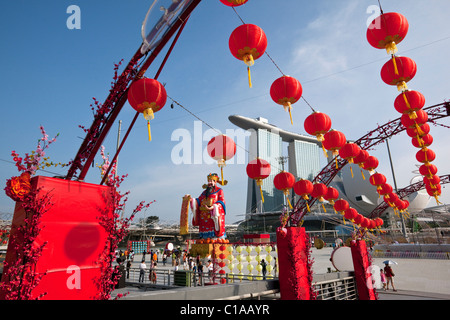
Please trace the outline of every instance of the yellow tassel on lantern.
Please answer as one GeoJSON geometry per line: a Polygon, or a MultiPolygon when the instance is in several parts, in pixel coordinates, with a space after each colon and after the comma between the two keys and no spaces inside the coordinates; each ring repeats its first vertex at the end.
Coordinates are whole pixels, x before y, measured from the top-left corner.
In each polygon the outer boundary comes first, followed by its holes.
{"type": "Polygon", "coordinates": [[[394,67],[395,74],[398,75],[399,75],[398,68],[396,62],[395,55],[392,55],[392,59],[394,67]]]}
{"type": "Polygon", "coordinates": [[[256,182],[257,186],[259,186],[261,197],[263,204],[264,202],[264,198],[262,188],[263,181],[261,179],[257,179],[256,182]]]}
{"type": "Polygon", "coordinates": [[[293,123],[291,111],[292,107],[290,102],[288,101],[287,100],[286,104],[283,105],[285,110],[285,111],[289,112],[290,117],[291,125],[293,125],[293,123]]]}
{"type": "Polygon", "coordinates": [[[361,174],[364,181],[365,179],[365,177],[363,173],[363,171],[361,168],[361,174]]]}
{"type": "MultiPolygon", "coordinates": [[[[411,109],[411,107],[406,95],[404,91],[402,95],[403,96],[405,103],[408,109],[411,109]]],[[[410,111],[408,114],[410,119],[416,119],[417,117],[417,113],[414,111],[410,111]]]]}
{"type": "Polygon", "coordinates": [[[391,42],[387,44],[386,44],[385,48],[387,52],[387,53],[392,55],[398,52],[398,49],[395,42],[393,41],[391,42]]]}
{"type": "Polygon", "coordinates": [[[407,85],[405,81],[400,81],[402,82],[397,83],[397,87],[398,91],[406,91],[408,89],[407,85]]]}
{"type": "Polygon", "coordinates": [[[144,118],[147,120],[148,136],[149,141],[151,141],[151,137],[150,120],[154,120],[154,113],[152,109],[150,108],[148,108],[143,111],[144,118]]]}
{"type": "Polygon", "coordinates": [[[252,88],[251,75],[250,67],[254,65],[254,60],[252,54],[248,54],[243,57],[243,59],[244,63],[248,66],[247,69],[248,73],[248,77],[249,87],[252,88]]]}
{"type": "Polygon", "coordinates": [[[353,170],[351,166],[350,165],[351,177],[354,178],[353,170]]]}

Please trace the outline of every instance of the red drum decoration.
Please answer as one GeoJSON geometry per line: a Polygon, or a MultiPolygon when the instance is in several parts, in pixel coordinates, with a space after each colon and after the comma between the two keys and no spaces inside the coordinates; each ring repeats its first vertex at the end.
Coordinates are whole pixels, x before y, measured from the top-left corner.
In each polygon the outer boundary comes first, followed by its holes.
{"type": "MultiPolygon", "coordinates": [[[[354,159],[358,156],[361,151],[360,147],[356,144],[354,143],[346,143],[339,151],[339,153],[340,157],[346,160],[351,164],[354,163],[354,159]]],[[[353,171],[351,166],[350,165],[350,169],[352,177],[353,179],[353,171]]]]}
{"type": "Polygon", "coordinates": [[[385,13],[373,20],[368,29],[366,35],[369,44],[375,48],[380,49],[386,49],[388,54],[395,54],[397,50],[396,44],[400,43],[406,36],[409,28],[408,20],[401,14],[392,12],[393,13],[385,13]]]}
{"type": "Polygon", "coordinates": [[[363,168],[371,173],[378,167],[379,163],[378,159],[377,158],[373,156],[369,156],[365,162],[364,161],[363,168]]]}
{"type": "Polygon", "coordinates": [[[230,36],[229,41],[229,46],[231,54],[236,58],[243,61],[247,65],[249,86],[252,87],[250,71],[250,66],[254,66],[254,60],[258,59],[264,54],[267,47],[267,39],[263,30],[258,26],[251,24],[244,24],[235,29],[230,36]]]}
{"type": "Polygon", "coordinates": [[[234,157],[236,150],[236,145],[232,139],[226,135],[222,134],[212,138],[208,143],[207,147],[207,151],[211,158],[217,161],[219,166],[221,170],[221,178],[223,185],[227,185],[227,181],[223,179],[223,169],[226,165],[226,161],[234,157]]]}
{"type": "Polygon", "coordinates": [[[382,185],[384,185],[385,184],[387,180],[385,176],[383,174],[379,173],[372,174],[369,180],[372,185],[377,187],[377,191],[382,189],[382,185]]]}
{"type": "Polygon", "coordinates": [[[276,189],[283,191],[283,192],[286,197],[287,203],[288,203],[290,208],[292,209],[292,206],[288,198],[290,189],[293,188],[295,181],[295,177],[291,173],[284,171],[279,172],[274,178],[274,185],[276,189]]]}
{"type": "Polygon", "coordinates": [[[327,190],[326,194],[324,195],[324,199],[328,201],[331,205],[334,205],[335,200],[339,197],[339,193],[338,190],[332,187],[328,187],[327,190]]]}
{"type": "MultiPolygon", "coordinates": [[[[294,183],[293,189],[296,194],[300,196],[305,200],[309,200],[309,196],[313,191],[314,188],[312,182],[308,180],[302,179],[294,183]]],[[[310,212],[310,208],[308,204],[308,202],[306,202],[306,204],[308,212],[310,212]]]]}
{"type": "Polygon", "coordinates": [[[430,177],[437,174],[438,170],[436,166],[430,163],[431,164],[425,165],[425,164],[420,166],[419,171],[421,175],[428,177],[430,177]]]}
{"type": "Polygon", "coordinates": [[[433,142],[433,137],[429,134],[427,134],[421,137],[416,137],[412,138],[412,143],[414,147],[419,148],[426,148],[430,146],[433,142]]]}
{"type": "Polygon", "coordinates": [[[258,158],[255,159],[249,162],[246,168],[247,175],[252,179],[256,180],[256,183],[260,190],[261,196],[262,201],[264,202],[263,192],[262,191],[262,187],[263,179],[265,179],[269,176],[271,172],[271,168],[270,163],[265,160],[258,158]]]}
{"type": "Polygon", "coordinates": [[[247,0],[220,0],[223,4],[227,6],[234,7],[240,6],[249,1],[247,0]]]}
{"type": "Polygon", "coordinates": [[[149,142],[151,139],[150,120],[154,119],[154,113],[158,111],[163,108],[166,102],[167,98],[167,94],[165,89],[163,85],[156,80],[147,78],[142,78],[132,83],[128,91],[127,96],[129,104],[138,112],[143,113],[145,119],[147,120],[148,134],[149,142]]]}
{"type": "Polygon", "coordinates": [[[397,111],[402,114],[407,114],[411,119],[415,119],[417,117],[416,112],[424,107],[425,103],[425,98],[423,94],[417,91],[407,90],[398,95],[394,102],[394,106],[397,111]]]}
{"type": "Polygon", "coordinates": [[[416,157],[417,161],[426,165],[435,160],[436,156],[435,152],[434,151],[430,149],[425,149],[427,150],[420,150],[416,153],[416,157]]]}
{"type": "Polygon", "coordinates": [[[322,142],[324,139],[324,134],[328,132],[331,128],[332,123],[330,117],[324,113],[318,112],[314,112],[305,119],[304,123],[304,127],[306,132],[311,135],[316,136],[317,140],[322,142]]]}
{"type": "Polygon", "coordinates": [[[287,76],[282,76],[273,82],[270,89],[270,94],[273,101],[278,104],[283,105],[284,109],[289,112],[291,123],[292,125],[293,123],[291,111],[292,107],[291,105],[297,102],[301,98],[302,94],[302,87],[299,81],[293,77],[287,76]]]}
{"type": "Polygon", "coordinates": [[[398,90],[401,91],[408,89],[406,83],[413,79],[417,71],[417,66],[415,62],[411,58],[405,57],[397,57],[393,56],[393,58],[384,64],[381,70],[381,77],[384,82],[389,85],[397,86],[398,90]]]}

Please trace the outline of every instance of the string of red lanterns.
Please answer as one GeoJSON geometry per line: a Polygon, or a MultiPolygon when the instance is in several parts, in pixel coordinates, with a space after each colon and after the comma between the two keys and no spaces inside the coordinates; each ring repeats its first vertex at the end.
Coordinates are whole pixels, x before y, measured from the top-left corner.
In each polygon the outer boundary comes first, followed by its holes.
{"type": "MultiPolygon", "coordinates": [[[[441,194],[441,187],[439,180],[431,178],[437,174],[437,168],[430,163],[435,160],[436,156],[434,152],[428,148],[433,142],[433,137],[429,134],[430,128],[427,123],[428,119],[428,113],[421,109],[425,106],[425,98],[423,94],[417,91],[408,89],[407,84],[416,75],[417,69],[417,65],[411,58],[396,56],[397,50],[397,44],[404,40],[408,32],[409,24],[407,20],[402,14],[393,12],[387,13],[382,12],[380,16],[374,19],[367,30],[367,39],[370,45],[378,49],[386,49],[387,53],[391,55],[391,59],[383,65],[380,74],[383,81],[389,85],[395,85],[401,93],[396,98],[394,102],[394,107],[401,115],[401,123],[406,129],[407,135],[411,137],[413,146],[420,149],[416,154],[416,159],[422,164],[420,172],[429,195],[435,198],[438,204],[440,203],[438,198],[441,194]]],[[[400,211],[404,210],[404,203],[399,202],[400,211]]]]}

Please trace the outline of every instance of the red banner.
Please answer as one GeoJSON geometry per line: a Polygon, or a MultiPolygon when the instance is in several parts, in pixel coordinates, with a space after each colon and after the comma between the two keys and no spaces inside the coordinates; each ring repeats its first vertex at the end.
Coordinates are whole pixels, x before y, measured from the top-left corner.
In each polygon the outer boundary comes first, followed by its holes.
{"type": "MultiPolygon", "coordinates": [[[[38,274],[46,273],[32,293],[32,297],[38,297],[41,293],[46,293],[42,299],[57,300],[92,299],[98,292],[97,284],[101,274],[100,270],[101,266],[100,256],[104,253],[107,236],[105,229],[100,224],[100,217],[104,215],[111,215],[113,208],[110,188],[93,184],[39,176],[32,179],[33,186],[41,195],[50,192],[52,205],[49,210],[42,215],[40,225],[42,229],[36,239],[35,245],[39,246],[45,243],[41,256],[36,264],[35,269],[38,274]]],[[[16,228],[24,223],[25,213],[20,203],[16,203],[12,226],[10,239],[15,238],[20,247],[21,238],[16,228]]],[[[5,262],[11,262],[16,257],[17,253],[14,248],[13,241],[10,241],[5,262]]],[[[6,281],[6,269],[1,281],[6,281]]]]}
{"type": "Polygon", "coordinates": [[[357,240],[351,242],[351,250],[354,268],[355,279],[356,281],[359,298],[359,300],[377,300],[377,299],[373,285],[371,272],[370,270],[371,262],[369,258],[367,249],[366,244],[364,240],[357,240]]]}

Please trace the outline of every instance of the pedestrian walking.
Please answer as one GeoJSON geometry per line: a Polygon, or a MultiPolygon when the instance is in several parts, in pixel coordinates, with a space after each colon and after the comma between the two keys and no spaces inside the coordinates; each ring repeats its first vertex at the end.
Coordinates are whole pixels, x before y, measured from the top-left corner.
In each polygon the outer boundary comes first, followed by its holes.
{"type": "Polygon", "coordinates": [[[144,282],[145,277],[145,273],[147,266],[146,268],[145,260],[143,259],[140,264],[140,269],[139,282],[144,282]]]}
{"type": "Polygon", "coordinates": [[[389,290],[389,284],[393,285],[392,286],[393,291],[395,292],[398,290],[396,290],[394,285],[393,278],[395,275],[392,269],[388,263],[386,263],[384,268],[384,272],[386,279],[386,290],[389,290]]]}
{"type": "Polygon", "coordinates": [[[383,269],[380,269],[380,276],[383,288],[383,290],[386,290],[386,277],[383,269]]]}
{"type": "Polygon", "coordinates": [[[127,279],[129,279],[129,274],[131,266],[131,262],[129,259],[127,262],[126,269],[127,275],[127,279]]]}
{"type": "Polygon", "coordinates": [[[260,263],[261,267],[262,265],[262,271],[261,269],[263,276],[264,281],[266,278],[267,268],[267,264],[263,258],[260,263]]]}

